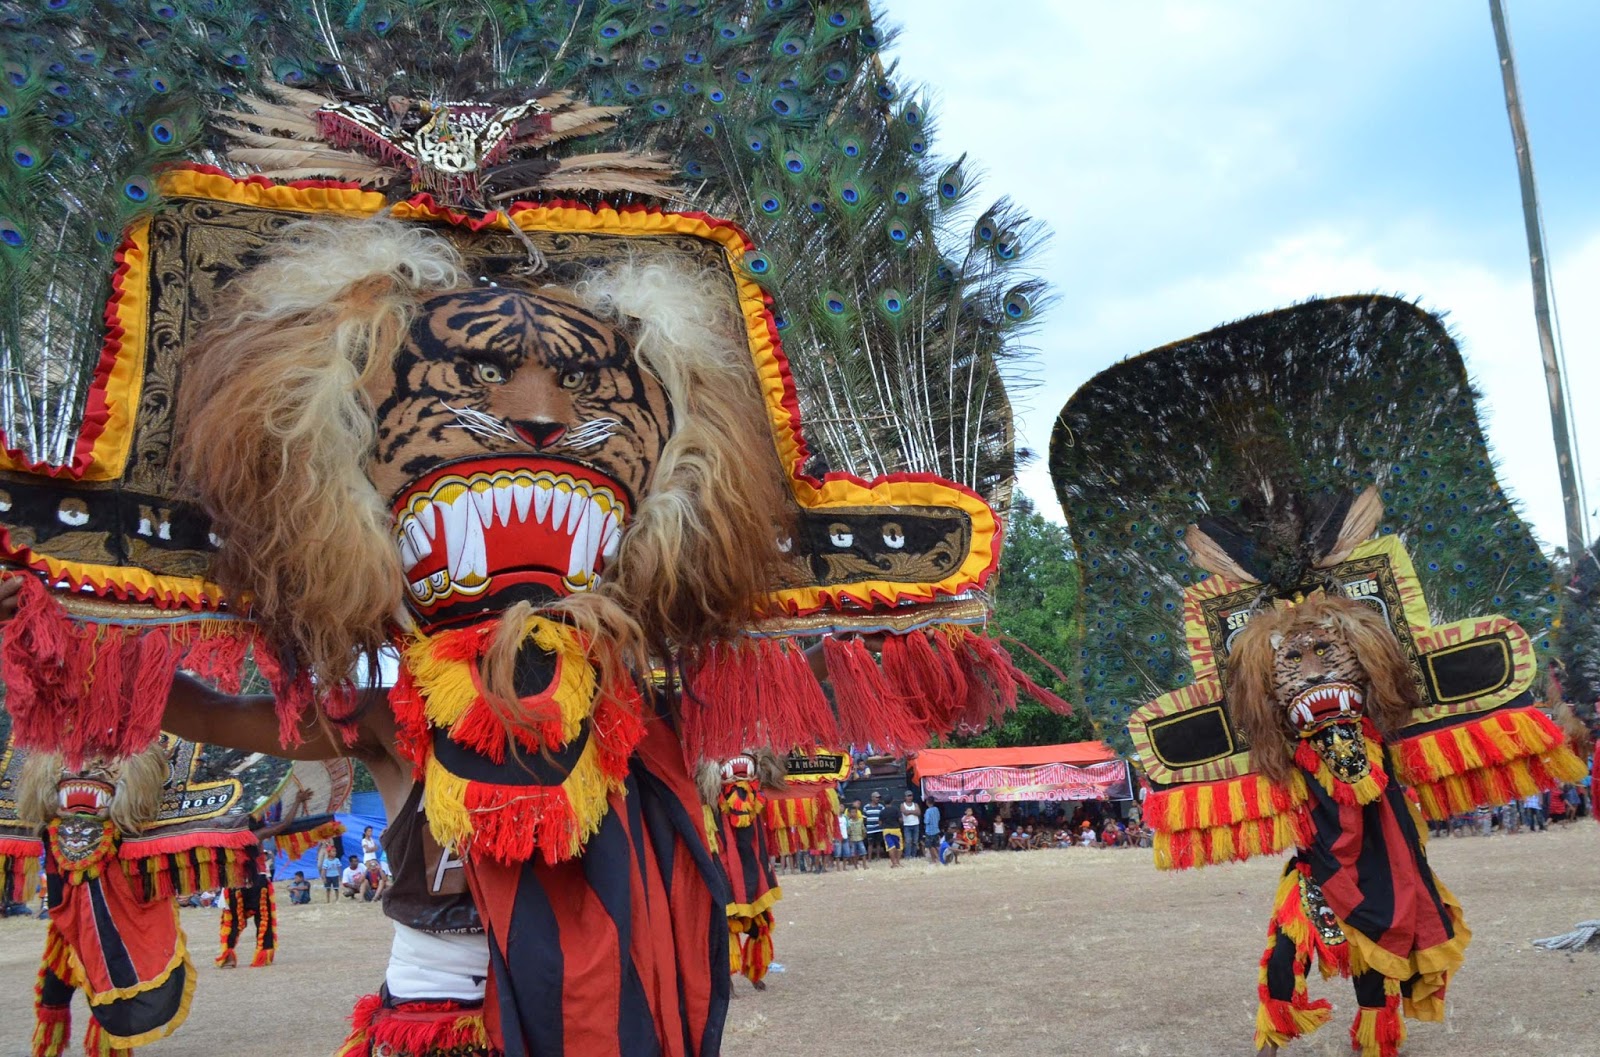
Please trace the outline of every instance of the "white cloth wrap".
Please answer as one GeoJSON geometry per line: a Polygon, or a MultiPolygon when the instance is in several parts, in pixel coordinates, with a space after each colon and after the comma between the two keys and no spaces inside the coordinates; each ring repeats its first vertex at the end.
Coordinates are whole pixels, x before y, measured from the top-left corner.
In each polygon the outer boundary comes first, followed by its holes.
{"type": "Polygon", "coordinates": [[[463,1001],[480,1001],[484,999],[486,982],[490,971],[488,941],[485,933],[429,933],[392,921],[395,934],[386,974],[387,991],[397,1001],[448,999],[463,1001]]]}

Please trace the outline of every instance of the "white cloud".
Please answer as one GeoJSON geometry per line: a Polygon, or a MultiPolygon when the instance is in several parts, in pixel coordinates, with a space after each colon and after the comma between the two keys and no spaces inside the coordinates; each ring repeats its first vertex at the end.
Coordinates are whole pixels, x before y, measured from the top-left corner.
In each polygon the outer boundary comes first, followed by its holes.
{"type": "MultiPolygon", "coordinates": [[[[1036,337],[1042,385],[1019,400],[1021,440],[1043,455],[1055,414],[1079,384],[1119,359],[1241,317],[1313,296],[1376,291],[1416,297],[1430,310],[1446,313],[1484,397],[1487,434],[1501,461],[1501,479],[1548,542],[1565,539],[1510,148],[1486,14],[1480,6],[1437,1],[1400,5],[1362,0],[1336,6],[1225,2],[985,5],[949,0],[901,0],[888,10],[905,27],[895,50],[903,77],[929,86],[939,149],[966,152],[987,171],[986,191],[1012,196],[1056,233],[1035,264],[1061,298],[1036,337]]],[[[1600,229],[1565,224],[1546,202],[1573,391],[1581,407],[1600,393],[1600,314],[1600,229]]],[[[1591,508],[1600,503],[1600,421],[1585,424],[1580,413],[1591,508]]],[[[1021,479],[1044,511],[1058,514],[1042,457],[1021,479]]],[[[1551,138],[1574,131],[1554,125],[1530,98],[1530,124],[1551,138]]]]}
{"type": "MultiPolygon", "coordinates": [[[[1489,439],[1500,463],[1500,478],[1548,543],[1563,542],[1565,533],[1543,373],[1532,319],[1531,288],[1526,274],[1494,272],[1474,262],[1407,253],[1408,239],[1359,244],[1349,236],[1321,225],[1284,237],[1225,273],[1196,275],[1102,302],[1060,335],[1049,356],[1067,370],[1046,372],[1053,382],[1035,392],[1020,429],[1025,442],[1044,450],[1055,413],[1081,382],[1119,357],[1106,358],[1103,349],[1140,351],[1251,313],[1318,295],[1373,291],[1420,297],[1423,308],[1445,314],[1483,398],[1479,407],[1489,439]]],[[[1600,346],[1600,302],[1579,292],[1600,289],[1600,231],[1557,267],[1567,296],[1562,320],[1568,350],[1568,384],[1579,404],[1578,423],[1587,460],[1584,468],[1591,509],[1600,501],[1600,422],[1582,409],[1600,396],[1600,358],[1578,352],[1600,346]]],[[[1053,493],[1042,461],[1023,472],[1023,488],[1043,502],[1053,493]]]]}

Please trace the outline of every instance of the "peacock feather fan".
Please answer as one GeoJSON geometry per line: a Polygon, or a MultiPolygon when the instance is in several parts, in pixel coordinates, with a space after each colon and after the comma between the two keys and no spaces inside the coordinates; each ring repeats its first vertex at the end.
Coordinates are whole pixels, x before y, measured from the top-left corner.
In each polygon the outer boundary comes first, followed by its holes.
{"type": "Polygon", "coordinates": [[[1200,567],[1185,542],[1186,526],[1200,524],[1209,548],[1229,551],[1249,566],[1247,580],[1288,585],[1305,579],[1322,548],[1305,546],[1323,524],[1337,524],[1350,497],[1375,485],[1384,511],[1379,533],[1398,533],[1415,561],[1436,624],[1486,612],[1502,613],[1526,627],[1540,651],[1547,650],[1556,602],[1547,558],[1497,480],[1461,355],[1440,319],[1400,300],[1378,295],[1318,300],[1252,318],[1129,359],[1098,374],[1076,392],[1059,416],[1051,440],[1050,471],[1082,565],[1084,618],[1079,662],[1085,700],[1096,717],[1121,724],[1133,707],[1192,680],[1183,634],[1182,591],[1217,569],[1200,567]]]}
{"type": "Polygon", "coordinates": [[[1025,336],[1046,296],[1025,265],[1042,232],[1013,206],[978,202],[975,177],[966,161],[935,158],[927,103],[904,94],[881,56],[887,38],[865,3],[788,0],[472,0],[237,2],[233,0],[0,0],[4,71],[0,136],[6,155],[0,185],[0,365],[6,384],[0,427],[32,457],[59,461],[76,427],[84,387],[103,336],[99,321],[122,225],[152,204],[159,167],[178,158],[298,179],[322,175],[388,189],[406,184],[403,159],[376,141],[417,134],[457,102],[505,114],[534,100],[566,122],[562,135],[519,139],[523,153],[485,180],[437,188],[411,173],[413,189],[470,192],[481,206],[543,195],[628,202],[647,197],[737,220],[761,247],[743,265],[768,290],[795,375],[814,456],[810,471],[936,472],[1004,504],[1016,461],[1007,377],[1015,382],[1025,336]],[[371,119],[330,147],[319,107],[365,107],[371,119]],[[596,159],[629,160],[632,175],[608,184],[592,175],[596,159]],[[380,148],[378,166],[350,151],[352,139],[380,148]],[[561,139],[564,162],[545,148],[561,139]]]}

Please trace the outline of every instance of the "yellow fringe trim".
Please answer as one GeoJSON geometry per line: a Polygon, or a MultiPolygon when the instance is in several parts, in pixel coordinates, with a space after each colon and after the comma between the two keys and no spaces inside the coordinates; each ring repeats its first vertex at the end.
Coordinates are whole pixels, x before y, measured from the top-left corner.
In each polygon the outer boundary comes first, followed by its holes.
{"type": "MultiPolygon", "coordinates": [[[[604,774],[598,762],[599,748],[592,736],[572,770],[559,787],[529,785],[529,797],[548,795],[555,787],[565,792],[577,823],[565,845],[563,858],[577,856],[584,842],[598,830],[608,808],[607,799],[613,783],[604,774]]],[[[484,808],[477,812],[466,807],[466,794],[471,782],[449,771],[430,754],[425,771],[424,806],[431,833],[442,846],[460,850],[466,847],[475,830],[473,815],[505,808],[484,808]]],[[[614,783],[621,789],[622,779],[614,783]]]]}
{"type": "Polygon", "coordinates": [[[1324,1007],[1309,1009],[1291,1008],[1290,1014],[1297,1031],[1292,1035],[1275,1030],[1266,1009],[1258,1005],[1254,1039],[1255,1047],[1259,1050],[1270,1044],[1282,1047],[1295,1038],[1314,1032],[1328,1022],[1331,1017],[1331,1009],[1324,1007]]]}
{"type": "Polygon", "coordinates": [[[1423,1012],[1416,1013],[1414,1019],[1435,1020],[1443,1017],[1442,1000],[1434,997],[1448,983],[1448,979],[1465,961],[1465,951],[1473,935],[1466,924],[1460,903],[1453,894],[1436,876],[1435,886],[1451,920],[1455,934],[1451,940],[1410,954],[1404,958],[1394,955],[1357,930],[1342,926],[1350,946],[1350,969],[1353,976],[1374,969],[1390,980],[1404,980],[1418,974],[1421,978],[1414,983],[1410,1004],[1423,1012]],[[1438,1016],[1430,1015],[1436,1003],[1438,1016]]]}
{"type": "Polygon", "coordinates": [[[754,918],[772,908],[782,897],[781,887],[776,885],[764,893],[751,903],[739,903],[731,902],[727,904],[727,915],[730,919],[739,918],[754,918]]]}
{"type": "Polygon", "coordinates": [[[64,1052],[68,1045],[69,1024],[59,1021],[53,1022],[37,1022],[30,1040],[30,1053],[35,1057],[58,1057],[64,1052]]]}
{"type": "MultiPolygon", "coordinates": [[[[181,929],[178,933],[178,949],[172,961],[154,981],[97,995],[86,994],[92,1006],[105,1004],[113,998],[132,998],[165,982],[180,964],[184,969],[185,976],[183,991],[179,1006],[172,1018],[163,1025],[133,1036],[116,1036],[101,1026],[101,1033],[105,1039],[113,1040],[118,1048],[135,1048],[171,1035],[185,1022],[190,1012],[198,977],[190,959],[184,936],[181,929]]],[[[173,904],[173,914],[177,914],[176,904],[173,904]]]]}
{"type": "MultiPolygon", "coordinates": [[[[552,695],[560,709],[564,742],[577,736],[583,721],[590,715],[597,692],[596,672],[588,660],[580,635],[571,627],[536,615],[528,616],[521,634],[540,648],[557,656],[552,695]]],[[[449,729],[482,697],[473,664],[462,660],[437,657],[438,639],[418,634],[405,652],[405,663],[422,696],[426,716],[432,725],[449,729]]]]}
{"type": "Polygon", "coordinates": [[[1276,854],[1296,845],[1296,817],[1307,798],[1305,779],[1297,767],[1285,786],[1276,787],[1254,774],[1196,786],[1179,786],[1164,792],[1162,806],[1148,817],[1155,831],[1151,845],[1157,869],[1171,870],[1237,861],[1254,856],[1276,854]]]}

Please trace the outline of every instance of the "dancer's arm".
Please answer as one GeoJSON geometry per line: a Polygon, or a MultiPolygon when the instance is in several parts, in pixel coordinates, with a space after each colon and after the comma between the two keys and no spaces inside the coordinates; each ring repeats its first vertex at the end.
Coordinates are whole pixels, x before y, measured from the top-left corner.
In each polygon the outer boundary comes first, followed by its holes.
{"type": "Polygon", "coordinates": [[[279,722],[271,695],[231,695],[220,692],[193,677],[179,671],[175,677],[163,717],[162,729],[187,740],[299,760],[322,760],[351,757],[370,763],[390,758],[387,745],[393,743],[392,716],[386,705],[387,691],[381,687],[358,691],[362,704],[357,741],[347,746],[339,733],[312,713],[299,723],[300,743],[289,746],[280,737],[279,722]]]}

